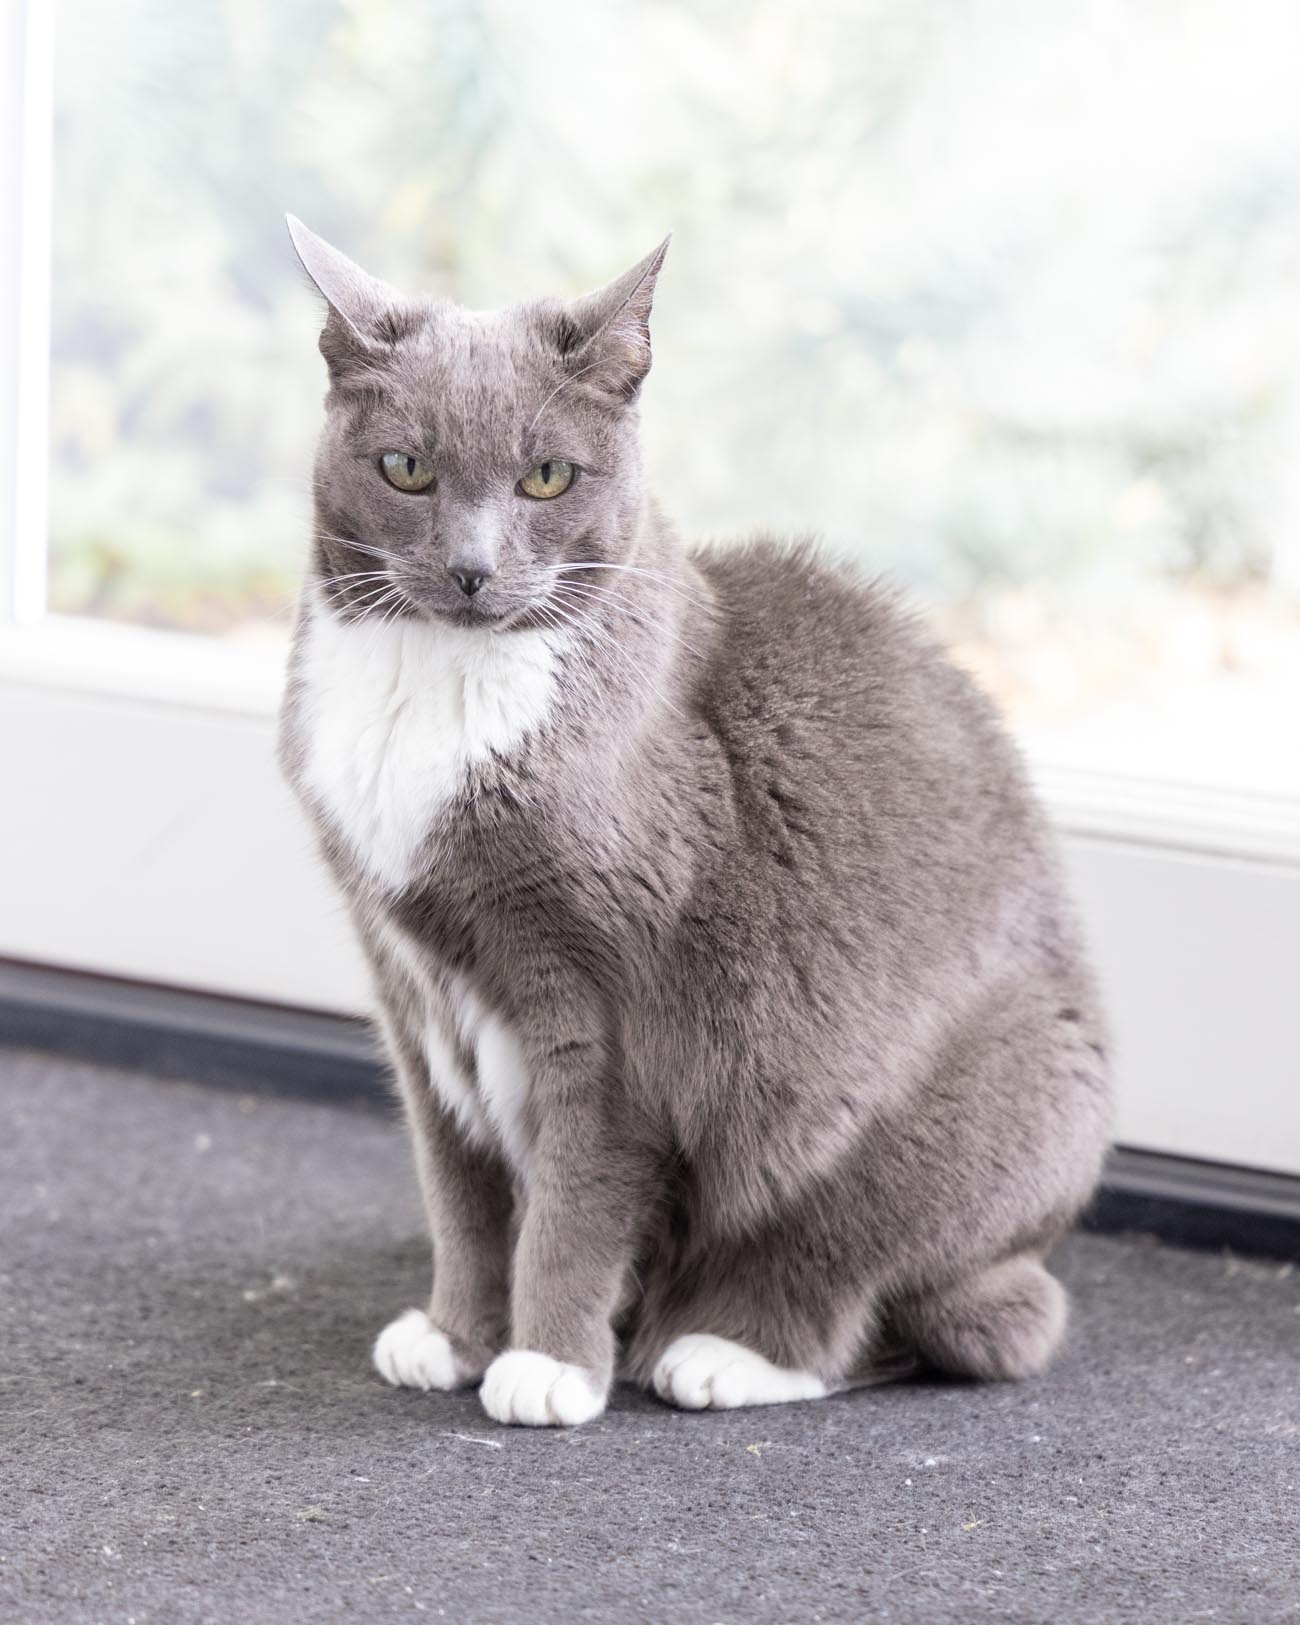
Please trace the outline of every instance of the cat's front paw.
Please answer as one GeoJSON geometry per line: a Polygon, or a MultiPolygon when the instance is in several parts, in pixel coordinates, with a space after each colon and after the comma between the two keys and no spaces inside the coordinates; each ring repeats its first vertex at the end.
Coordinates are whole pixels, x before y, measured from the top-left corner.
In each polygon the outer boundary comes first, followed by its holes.
{"type": "Polygon", "coordinates": [[[458,1360],[448,1338],[431,1321],[423,1310],[411,1308],[390,1323],[380,1334],[373,1348],[373,1362],[380,1375],[393,1386],[412,1387],[424,1390],[450,1390],[471,1385],[480,1373],[468,1369],[458,1360]]]}
{"type": "Polygon", "coordinates": [[[479,1395],[486,1411],[496,1422],[532,1426],[574,1426],[588,1421],[605,1411],[606,1395],[584,1368],[558,1361],[542,1353],[525,1350],[511,1350],[499,1355],[487,1369],[479,1395]]]}

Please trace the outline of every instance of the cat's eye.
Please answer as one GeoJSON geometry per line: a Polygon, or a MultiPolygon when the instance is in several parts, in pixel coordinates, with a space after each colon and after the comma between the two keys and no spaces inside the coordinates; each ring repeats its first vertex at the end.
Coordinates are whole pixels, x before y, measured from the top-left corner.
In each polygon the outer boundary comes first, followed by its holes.
{"type": "Polygon", "coordinates": [[[563,460],[547,460],[531,470],[520,479],[519,488],[524,494],[534,499],[547,500],[559,496],[571,485],[574,475],[573,465],[563,460]]]}
{"type": "Polygon", "coordinates": [[[388,482],[396,488],[404,492],[417,493],[428,489],[434,481],[434,473],[427,463],[412,454],[401,452],[387,452],[380,457],[380,468],[388,482]]]}

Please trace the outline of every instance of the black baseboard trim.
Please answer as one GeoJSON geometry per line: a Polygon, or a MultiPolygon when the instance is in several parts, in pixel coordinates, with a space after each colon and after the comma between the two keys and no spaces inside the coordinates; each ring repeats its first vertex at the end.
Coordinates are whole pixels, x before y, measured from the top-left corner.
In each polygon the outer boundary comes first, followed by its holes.
{"type": "Polygon", "coordinates": [[[1300,1178],[1270,1171],[1184,1158],[1119,1145],[1110,1152],[1099,1190],[1082,1218],[1082,1228],[1100,1232],[1146,1232],[1177,1246],[1300,1262],[1300,1178]]]}
{"type": "MultiPolygon", "coordinates": [[[[30,1050],[210,1086],[353,1105],[389,1105],[388,1071],[377,1042],[364,1021],[0,960],[0,1048],[30,1050]]],[[[1094,1232],[1148,1232],[1173,1245],[1300,1262],[1300,1178],[1254,1169],[1169,1156],[1121,1146],[1111,1152],[1098,1194],[1083,1217],[1082,1226],[1094,1232]]]]}
{"type": "Polygon", "coordinates": [[[0,960],[0,1047],[31,1050],[215,1087],[348,1103],[388,1101],[387,1073],[377,1042],[364,1022],[339,1016],[0,960]]]}

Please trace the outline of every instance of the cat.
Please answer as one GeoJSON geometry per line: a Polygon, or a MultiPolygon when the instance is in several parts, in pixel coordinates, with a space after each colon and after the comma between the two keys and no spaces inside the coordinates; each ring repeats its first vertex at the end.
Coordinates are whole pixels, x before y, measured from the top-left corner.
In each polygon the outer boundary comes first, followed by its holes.
{"type": "Polygon", "coordinates": [[[639,391],[651,365],[649,312],[667,242],[603,290],[486,313],[397,294],[290,217],[294,248],[327,305],[320,341],[330,380],[314,478],[315,528],[282,709],[280,756],[363,943],[413,1147],[434,1249],[431,1299],[380,1332],[373,1360],[387,1382],[431,1390],[476,1385],[497,1422],[573,1426],[602,1414],[616,1375],[693,1410],[813,1399],[922,1368],[989,1380],[1041,1372],[1063,1336],[1066,1296],[1042,1261],[1093,1191],[1110,1124],[1104,1019],[1043,818],[994,711],[892,591],[820,558],[814,545],[759,538],[726,549],[686,551],[644,486],[638,434],[639,391]]]}

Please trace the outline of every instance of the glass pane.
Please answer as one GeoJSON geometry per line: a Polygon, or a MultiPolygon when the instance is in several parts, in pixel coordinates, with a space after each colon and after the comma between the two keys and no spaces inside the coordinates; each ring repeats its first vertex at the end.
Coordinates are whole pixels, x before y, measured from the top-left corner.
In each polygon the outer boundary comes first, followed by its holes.
{"type": "Polygon", "coordinates": [[[316,312],[292,264],[280,217],[286,207],[391,281],[485,305],[603,282],[675,228],[655,321],[658,365],[645,400],[651,471],[661,499],[689,535],[813,528],[870,571],[890,571],[915,590],[1040,755],[1080,766],[1300,794],[1300,296],[1300,11],[1291,0],[1255,0],[1247,26],[1231,0],[1115,0],[1085,7],[986,0],[884,0],[792,8],[786,0],[525,4],[520,0],[119,1],[62,0],[57,43],[51,602],[58,609],[238,636],[280,635],[304,546],[309,461],[323,376],[314,348],[316,312]]]}

